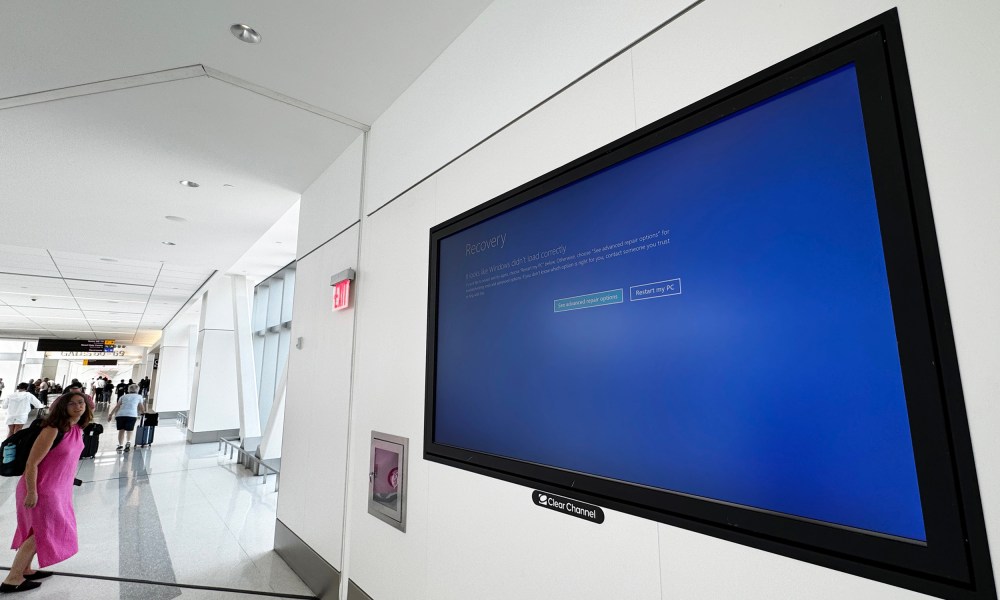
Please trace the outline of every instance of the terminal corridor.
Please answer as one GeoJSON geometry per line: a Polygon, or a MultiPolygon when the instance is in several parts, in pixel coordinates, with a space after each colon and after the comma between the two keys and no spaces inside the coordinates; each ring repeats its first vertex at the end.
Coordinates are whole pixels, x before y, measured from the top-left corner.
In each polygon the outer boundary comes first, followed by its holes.
{"type": "MultiPolygon", "coordinates": [[[[74,501],[79,533],[79,554],[48,569],[57,573],[26,598],[50,598],[148,600],[223,598],[227,600],[274,597],[313,598],[311,592],[272,549],[277,495],[273,476],[265,483],[220,452],[216,443],[186,444],[184,427],[172,419],[157,427],[153,446],[117,453],[114,426],[106,422],[106,412],[100,411],[94,420],[105,426],[96,458],[81,460],[77,477],[84,483],[75,489],[74,501]]],[[[18,477],[0,479],[0,533],[3,537],[0,564],[6,571],[15,553],[8,546],[16,526],[14,498],[18,477]]]]}
{"type": "Polygon", "coordinates": [[[1000,0],[689,0],[70,1],[0,0],[0,417],[10,436],[50,405],[49,426],[10,439],[0,461],[0,600],[300,598],[306,600],[1000,600],[1000,110],[1000,0]],[[77,388],[95,400],[101,439],[81,435],[87,419],[77,388]]]}

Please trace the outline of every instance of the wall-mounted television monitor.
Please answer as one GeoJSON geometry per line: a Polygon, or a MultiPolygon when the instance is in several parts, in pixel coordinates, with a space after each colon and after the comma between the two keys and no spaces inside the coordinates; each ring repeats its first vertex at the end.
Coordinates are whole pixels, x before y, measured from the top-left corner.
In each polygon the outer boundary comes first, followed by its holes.
{"type": "Polygon", "coordinates": [[[944,288],[897,16],[891,11],[431,229],[425,459],[553,492],[946,598],[996,598],[944,288]]]}

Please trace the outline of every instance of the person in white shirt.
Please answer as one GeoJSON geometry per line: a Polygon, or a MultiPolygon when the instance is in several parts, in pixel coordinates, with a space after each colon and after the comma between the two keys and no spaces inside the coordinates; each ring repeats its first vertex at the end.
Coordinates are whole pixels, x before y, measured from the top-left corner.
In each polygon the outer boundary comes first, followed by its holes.
{"type": "Polygon", "coordinates": [[[139,416],[145,413],[144,399],[138,392],[138,385],[133,383],[127,387],[127,393],[120,398],[114,408],[110,410],[107,419],[109,423],[117,413],[116,423],[118,434],[118,444],[116,451],[130,452],[131,443],[136,422],[139,416]]]}
{"type": "Polygon", "coordinates": [[[8,437],[23,428],[26,422],[32,407],[39,408],[43,406],[36,397],[27,391],[28,387],[28,383],[19,383],[16,392],[3,399],[1,407],[7,410],[8,437]]]}

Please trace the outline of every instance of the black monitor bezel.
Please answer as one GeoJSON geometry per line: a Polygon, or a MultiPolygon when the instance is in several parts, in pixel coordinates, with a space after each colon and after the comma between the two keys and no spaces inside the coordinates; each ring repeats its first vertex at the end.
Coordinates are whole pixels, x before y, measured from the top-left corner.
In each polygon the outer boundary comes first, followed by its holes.
{"type": "Polygon", "coordinates": [[[962,599],[996,598],[996,594],[961,384],[898,17],[894,9],[872,19],[431,229],[424,453],[425,459],[516,483],[563,493],[592,503],[940,597],[962,599]],[[696,129],[852,61],[856,65],[899,346],[928,542],[923,544],[608,479],[444,445],[434,442],[435,404],[438,242],[443,238],[696,129]]]}

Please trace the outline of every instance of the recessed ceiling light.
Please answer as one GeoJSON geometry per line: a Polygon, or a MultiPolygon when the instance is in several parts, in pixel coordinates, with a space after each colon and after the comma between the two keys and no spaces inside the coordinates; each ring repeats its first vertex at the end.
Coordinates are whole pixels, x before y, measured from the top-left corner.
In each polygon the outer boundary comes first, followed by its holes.
{"type": "Polygon", "coordinates": [[[251,43],[259,43],[261,40],[261,35],[248,25],[236,23],[232,25],[230,28],[231,33],[238,39],[244,42],[251,43]]]}
{"type": "Polygon", "coordinates": [[[180,183],[180,184],[187,187],[194,188],[200,187],[200,184],[197,183],[189,180],[182,180],[178,182],[180,183]]]}
{"type": "Polygon", "coordinates": [[[160,243],[164,244],[162,245],[172,246],[176,245],[174,242],[164,241],[160,243]]]}
{"type": "Polygon", "coordinates": [[[165,219],[175,222],[185,222],[188,220],[184,218],[179,216],[169,215],[164,217],[166,218],[165,219]]]}
{"type": "Polygon", "coordinates": [[[232,184],[230,184],[226,183],[228,184],[223,184],[223,187],[231,187],[229,188],[236,187],[232,184]]]}
{"type": "Polygon", "coordinates": [[[110,262],[118,262],[117,259],[111,258],[100,258],[101,261],[110,262]]]}

